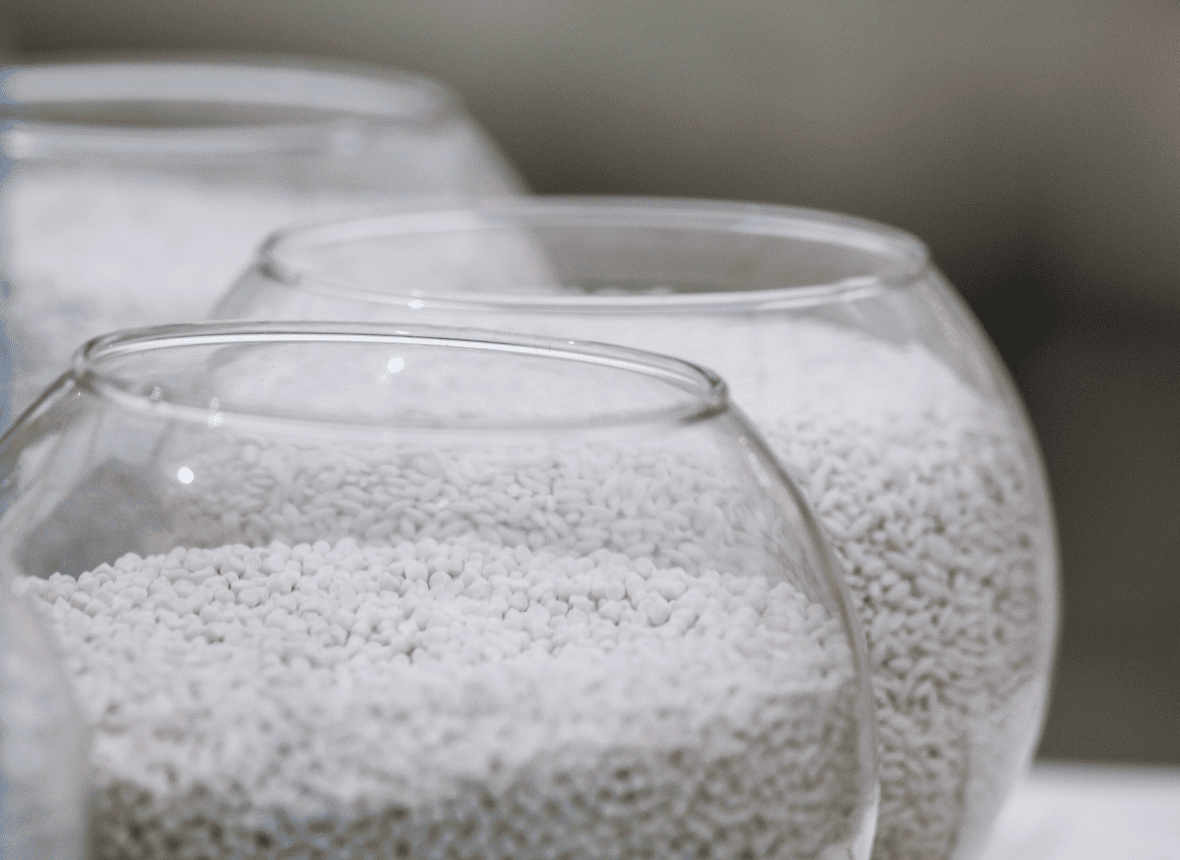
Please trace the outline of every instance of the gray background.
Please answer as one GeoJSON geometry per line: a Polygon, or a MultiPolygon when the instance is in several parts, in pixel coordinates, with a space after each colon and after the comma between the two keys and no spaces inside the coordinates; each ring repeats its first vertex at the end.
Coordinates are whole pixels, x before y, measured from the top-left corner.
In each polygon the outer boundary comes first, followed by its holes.
{"type": "Polygon", "coordinates": [[[782,202],[850,212],[901,226],[920,235],[981,317],[1019,383],[1041,437],[1056,498],[1064,558],[1064,627],[1055,692],[1042,757],[1180,763],[1180,279],[1180,6],[1171,2],[926,2],[704,2],[700,0],[418,0],[40,0],[0,8],[0,52],[12,59],[75,51],[186,50],[273,51],[379,63],[436,76],[455,88],[537,191],[660,194],[782,202]]]}

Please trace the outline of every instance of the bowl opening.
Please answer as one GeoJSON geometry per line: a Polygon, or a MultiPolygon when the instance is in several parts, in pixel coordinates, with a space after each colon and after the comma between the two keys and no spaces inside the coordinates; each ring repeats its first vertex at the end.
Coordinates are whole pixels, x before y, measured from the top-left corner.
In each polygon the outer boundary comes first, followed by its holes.
{"type": "Polygon", "coordinates": [[[15,121],[5,136],[11,157],[33,157],[47,149],[54,152],[91,149],[150,153],[158,149],[207,151],[218,140],[231,151],[242,148],[242,136],[263,136],[254,146],[282,146],[281,133],[343,125],[404,125],[412,127],[431,126],[457,107],[448,89],[430,79],[379,70],[354,71],[289,62],[253,63],[159,62],[86,62],[12,68],[0,74],[0,118],[15,121]]]}
{"type": "Polygon", "coordinates": [[[928,254],[920,241],[905,233],[865,221],[805,209],[705,201],[611,198],[541,198],[488,202],[469,209],[409,210],[376,217],[298,228],[274,235],[263,247],[259,263],[266,276],[309,291],[381,303],[528,307],[535,310],[643,311],[657,304],[662,311],[729,308],[744,312],[776,304],[816,304],[907,285],[927,270],[928,254]]]}
{"type": "Polygon", "coordinates": [[[174,325],[112,334],[91,341],[76,355],[72,372],[79,384],[128,408],[159,413],[213,427],[254,422],[297,422],[304,433],[309,425],[363,432],[542,432],[645,427],[654,424],[689,424],[727,409],[726,385],[712,373],[679,360],[616,347],[470,330],[414,326],[308,323],[174,325]]]}

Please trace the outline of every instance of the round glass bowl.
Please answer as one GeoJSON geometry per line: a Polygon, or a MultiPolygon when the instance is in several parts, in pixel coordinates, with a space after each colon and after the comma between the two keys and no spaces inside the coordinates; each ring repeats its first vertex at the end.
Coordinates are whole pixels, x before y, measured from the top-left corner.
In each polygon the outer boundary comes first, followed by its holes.
{"type": "Polygon", "coordinates": [[[464,330],[308,323],[153,328],[95,339],[0,442],[0,554],[21,590],[49,616],[93,732],[95,856],[697,857],[865,858],[869,852],[877,798],[874,723],[863,641],[844,586],[808,508],[711,373],[681,362],[620,348],[464,330]]]}
{"type": "Polygon", "coordinates": [[[488,195],[522,190],[521,181],[448,89],[431,80],[404,74],[291,60],[253,63],[177,62],[97,62],[19,67],[0,71],[0,161],[7,157],[12,173],[0,188],[0,279],[8,282],[3,314],[12,394],[0,422],[3,427],[67,366],[71,353],[89,337],[130,326],[191,322],[206,317],[214,300],[247,265],[264,235],[287,223],[342,215],[362,207],[413,196],[488,195]]]}
{"type": "Polygon", "coordinates": [[[80,860],[84,859],[89,790],[86,728],[77,709],[60,659],[37,613],[25,597],[10,592],[11,577],[0,577],[0,855],[7,860],[80,860]]]}
{"type": "Polygon", "coordinates": [[[807,495],[840,559],[866,634],[875,688],[882,769],[882,805],[874,856],[880,860],[959,860],[976,856],[1003,799],[1031,755],[1043,720],[1057,620],[1055,531],[1038,450],[1018,397],[986,337],[914,237],[872,223],[800,209],[694,201],[535,198],[334,223],[280,234],[266,243],[256,264],[216,310],[223,317],[393,320],[481,326],[642,347],[714,368],[807,495]]]}

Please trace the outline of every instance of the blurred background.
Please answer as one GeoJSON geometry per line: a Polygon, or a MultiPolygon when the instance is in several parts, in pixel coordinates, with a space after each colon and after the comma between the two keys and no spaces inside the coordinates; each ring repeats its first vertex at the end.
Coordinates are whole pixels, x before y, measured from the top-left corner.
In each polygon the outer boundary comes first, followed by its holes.
{"type": "Polygon", "coordinates": [[[1040,752],[1041,758],[1180,763],[1180,229],[1180,5],[1162,0],[935,3],[924,0],[722,3],[699,0],[417,0],[21,0],[0,7],[0,60],[12,62],[82,52],[151,50],[274,52],[370,62],[431,75],[452,86],[537,192],[677,195],[789,203],[866,216],[910,230],[928,242],[938,263],[975,308],[1015,377],[1040,435],[1055,495],[1064,563],[1064,626],[1051,711],[1040,752]]]}

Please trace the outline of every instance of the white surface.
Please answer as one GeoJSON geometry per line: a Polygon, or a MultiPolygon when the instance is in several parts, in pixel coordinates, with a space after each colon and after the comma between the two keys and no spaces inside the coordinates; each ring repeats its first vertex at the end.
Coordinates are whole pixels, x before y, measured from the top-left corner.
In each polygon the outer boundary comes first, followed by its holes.
{"type": "Polygon", "coordinates": [[[1018,786],[1002,812],[991,841],[981,860],[1113,860],[1120,857],[1136,860],[1180,860],[1180,768],[1126,767],[1073,764],[1041,764],[1018,786]]]}

